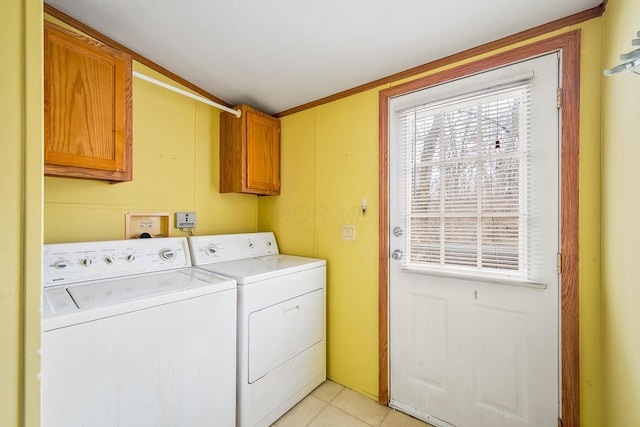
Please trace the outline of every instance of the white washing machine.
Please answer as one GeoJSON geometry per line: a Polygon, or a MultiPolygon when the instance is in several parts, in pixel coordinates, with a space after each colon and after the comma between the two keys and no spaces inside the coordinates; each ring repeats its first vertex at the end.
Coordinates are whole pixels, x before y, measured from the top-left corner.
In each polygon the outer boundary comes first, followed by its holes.
{"type": "Polygon", "coordinates": [[[234,280],[191,267],[187,238],[165,238],[44,245],[42,349],[41,381],[42,402],[41,423],[42,427],[69,427],[212,426],[235,427],[236,315],[236,284],[234,280]]]}
{"type": "Polygon", "coordinates": [[[190,237],[189,242],[194,266],[235,279],[238,284],[238,371],[237,394],[237,426],[242,427],[269,426],[326,379],[326,335],[325,331],[326,281],[326,260],[280,254],[273,233],[249,233],[244,234],[202,236],[190,237]]]}

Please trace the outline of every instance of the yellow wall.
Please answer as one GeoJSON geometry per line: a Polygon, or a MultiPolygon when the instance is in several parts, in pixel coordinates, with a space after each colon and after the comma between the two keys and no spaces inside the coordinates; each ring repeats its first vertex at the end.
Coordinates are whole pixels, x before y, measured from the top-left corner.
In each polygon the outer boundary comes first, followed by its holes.
{"type": "Polygon", "coordinates": [[[0,123],[3,161],[0,170],[0,198],[2,202],[0,220],[4,228],[0,253],[0,269],[2,276],[0,287],[0,420],[1,426],[39,425],[39,367],[40,317],[38,309],[40,304],[42,171],[42,72],[42,38],[41,34],[42,2],[22,0],[10,0],[3,3],[0,19],[0,56],[3,62],[0,78],[0,123]]]}
{"type": "Polygon", "coordinates": [[[4,273],[3,283],[0,289],[0,312],[2,316],[0,326],[0,341],[7,350],[0,353],[0,378],[4,379],[0,384],[0,413],[7,414],[7,419],[11,425],[18,425],[20,386],[20,368],[21,300],[20,291],[22,279],[22,267],[21,252],[14,249],[22,247],[21,231],[23,227],[22,222],[22,202],[23,198],[21,185],[23,137],[22,133],[24,96],[22,89],[22,74],[24,70],[22,62],[23,54],[20,49],[24,31],[24,25],[22,13],[22,1],[12,1],[2,15],[0,29],[2,44],[2,58],[15,66],[3,68],[3,77],[0,81],[2,97],[0,120],[4,131],[3,148],[6,165],[0,169],[0,193],[3,205],[0,215],[3,224],[11,224],[5,231],[0,249],[0,265],[4,273]],[[6,209],[13,205],[17,209],[6,209]]]}
{"type": "MultiPolygon", "coordinates": [[[[45,177],[44,208],[44,242],[49,243],[123,239],[125,235],[125,212],[160,212],[195,211],[197,216],[196,235],[255,231],[257,227],[257,197],[252,195],[220,194],[218,188],[219,110],[134,77],[133,99],[133,181],[113,184],[102,181],[51,177],[45,177]]],[[[177,85],[142,65],[134,62],[134,70],[177,85]]],[[[186,235],[175,228],[170,231],[173,236],[186,235]]]]}
{"type": "Polygon", "coordinates": [[[601,56],[602,34],[602,18],[586,22],[582,26],[580,92],[579,205],[579,320],[580,378],[580,411],[581,427],[610,426],[604,422],[601,405],[603,381],[601,343],[602,339],[601,320],[602,293],[601,272],[602,268],[601,251],[601,194],[602,190],[601,141],[601,96],[602,74],[601,56]]]}
{"type": "Polygon", "coordinates": [[[378,166],[377,143],[377,91],[369,91],[339,101],[283,118],[281,139],[282,149],[282,187],[280,196],[261,198],[259,229],[275,231],[282,252],[322,257],[328,260],[327,278],[328,286],[327,298],[328,372],[332,379],[371,396],[377,395],[377,225],[378,166]],[[341,224],[356,224],[356,241],[342,241],[341,236],[341,224]],[[362,198],[366,198],[369,208],[364,216],[361,211],[362,198]]]}
{"type": "MultiPolygon", "coordinates": [[[[379,88],[282,118],[282,193],[278,198],[259,198],[259,230],[275,230],[282,251],[327,258],[328,264],[328,377],[375,398],[378,393],[378,311],[377,307],[378,293],[378,246],[378,92],[379,88]],[[341,241],[341,224],[356,224],[356,241],[341,241]],[[364,216],[360,210],[361,201],[366,197],[370,208],[364,216]]],[[[583,426],[601,426],[600,294],[600,200],[601,178],[600,158],[601,108],[601,19],[595,19],[565,30],[582,29],[581,87],[580,194],[580,289],[581,413],[583,426]]]]}
{"type": "MultiPolygon", "coordinates": [[[[640,133],[638,129],[638,121],[640,117],[640,75],[624,73],[604,78],[603,93],[603,146],[604,160],[603,225],[604,231],[603,320],[604,342],[603,346],[605,379],[603,397],[604,414],[609,426],[640,426],[640,311],[638,307],[640,300],[640,283],[638,271],[638,243],[640,239],[640,224],[638,220],[640,208],[640,193],[637,188],[640,177],[640,171],[636,159],[640,157],[640,133]]],[[[603,68],[610,68],[620,63],[619,55],[637,48],[630,44],[640,30],[640,3],[636,0],[611,0],[608,4],[604,20],[604,45],[603,68]]]]}

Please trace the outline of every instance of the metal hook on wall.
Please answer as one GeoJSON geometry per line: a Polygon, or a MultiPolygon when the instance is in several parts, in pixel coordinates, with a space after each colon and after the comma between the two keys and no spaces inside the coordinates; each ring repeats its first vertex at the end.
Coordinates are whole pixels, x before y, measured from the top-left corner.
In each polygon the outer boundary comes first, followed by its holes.
{"type": "MultiPolygon", "coordinates": [[[[609,69],[604,70],[604,75],[608,76],[619,73],[623,71],[632,72],[636,74],[640,74],[635,69],[640,66],[640,48],[639,48],[625,54],[620,54],[620,60],[628,61],[609,69]]],[[[640,30],[636,33],[638,38],[632,40],[632,46],[640,46],[640,30]]]]}

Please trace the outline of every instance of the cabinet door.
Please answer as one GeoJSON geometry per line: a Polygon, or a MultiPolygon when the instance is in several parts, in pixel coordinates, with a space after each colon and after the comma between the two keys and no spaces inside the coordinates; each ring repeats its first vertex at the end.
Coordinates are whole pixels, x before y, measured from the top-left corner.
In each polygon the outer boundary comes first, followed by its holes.
{"type": "Polygon", "coordinates": [[[45,21],[45,39],[44,43],[45,59],[44,95],[45,109],[45,174],[49,175],[124,181],[131,180],[132,175],[131,130],[131,57],[96,41],[45,21]]]}
{"type": "Polygon", "coordinates": [[[279,120],[248,108],[246,112],[246,132],[247,172],[246,185],[249,189],[268,194],[279,194],[280,186],[280,131],[279,120]]]}

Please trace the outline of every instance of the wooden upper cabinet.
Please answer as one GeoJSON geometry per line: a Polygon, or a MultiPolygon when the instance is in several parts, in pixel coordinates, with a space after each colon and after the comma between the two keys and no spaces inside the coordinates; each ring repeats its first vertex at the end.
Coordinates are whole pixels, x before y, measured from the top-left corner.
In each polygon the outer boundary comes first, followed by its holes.
{"type": "Polygon", "coordinates": [[[234,114],[222,112],[220,119],[220,193],[237,192],[264,195],[280,195],[280,120],[245,105],[240,105],[241,117],[237,118],[234,114]]]}
{"type": "Polygon", "coordinates": [[[44,28],[44,109],[44,167],[45,175],[98,179],[113,181],[130,181],[132,177],[132,89],[131,56],[94,40],[45,21],[44,28]]]}

